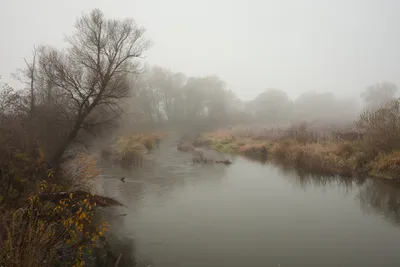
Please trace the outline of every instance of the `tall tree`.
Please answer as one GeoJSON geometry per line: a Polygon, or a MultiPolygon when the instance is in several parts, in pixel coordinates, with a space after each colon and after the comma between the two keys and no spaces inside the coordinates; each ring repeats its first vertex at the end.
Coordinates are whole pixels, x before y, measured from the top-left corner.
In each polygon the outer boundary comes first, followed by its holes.
{"type": "Polygon", "coordinates": [[[395,98],[398,88],[394,83],[384,82],[385,83],[380,83],[372,85],[366,88],[366,89],[361,95],[362,98],[365,103],[367,108],[373,111],[378,109],[384,106],[388,103],[395,98]]]}
{"type": "Polygon", "coordinates": [[[112,113],[116,115],[120,114],[119,104],[121,99],[128,96],[127,74],[140,72],[140,67],[136,59],[140,58],[143,52],[149,48],[150,42],[144,38],[144,29],[140,27],[131,19],[120,20],[106,19],[101,11],[95,9],[90,14],[84,15],[78,19],[75,26],[76,30],[72,36],[67,38],[70,47],[65,52],[49,48],[42,48],[39,55],[41,64],[40,65],[43,75],[50,82],[57,97],[64,100],[63,109],[71,120],[71,125],[67,130],[65,136],[51,157],[50,163],[58,164],[64,153],[84,127],[99,125],[110,120],[113,116],[103,116],[107,114],[112,113]],[[96,112],[98,116],[93,116],[96,112]]]}
{"type": "Polygon", "coordinates": [[[290,118],[292,110],[292,103],[288,96],[284,91],[277,89],[268,89],[260,94],[253,100],[251,104],[255,117],[260,121],[267,123],[286,123],[290,118]]]}
{"type": "Polygon", "coordinates": [[[37,79],[37,64],[36,59],[37,53],[35,45],[33,48],[33,56],[31,61],[28,61],[25,57],[24,59],[26,66],[24,69],[18,69],[16,73],[13,74],[14,77],[22,83],[27,85],[27,89],[29,93],[29,112],[32,117],[35,107],[35,90],[37,79]]]}

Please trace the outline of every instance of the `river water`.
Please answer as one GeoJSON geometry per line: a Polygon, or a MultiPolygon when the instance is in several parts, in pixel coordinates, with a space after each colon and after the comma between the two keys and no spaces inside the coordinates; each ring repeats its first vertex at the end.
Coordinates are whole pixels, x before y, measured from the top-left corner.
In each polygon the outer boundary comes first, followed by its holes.
{"type": "MultiPolygon", "coordinates": [[[[159,149],[148,155],[143,168],[129,172],[113,168],[104,168],[99,185],[99,193],[119,199],[125,206],[114,210],[114,214],[126,214],[113,223],[112,232],[127,242],[122,259],[134,253],[143,266],[171,267],[272,266],[364,266],[400,266],[400,188],[377,180],[356,180],[301,175],[270,164],[261,164],[241,157],[233,158],[233,165],[193,165],[190,161],[190,154],[180,152],[169,142],[164,142],[159,149]],[[126,183],[119,180],[120,176],[126,176],[126,183]]],[[[129,266],[128,262],[119,266],[129,266]]]]}

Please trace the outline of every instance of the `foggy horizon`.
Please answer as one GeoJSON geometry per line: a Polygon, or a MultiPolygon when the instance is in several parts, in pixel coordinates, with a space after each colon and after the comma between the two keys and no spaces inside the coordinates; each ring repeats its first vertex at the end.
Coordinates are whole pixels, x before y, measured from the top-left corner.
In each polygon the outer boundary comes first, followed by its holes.
{"type": "Polygon", "coordinates": [[[397,24],[400,0],[249,0],[206,0],[118,0],[53,1],[47,0],[1,0],[0,21],[2,26],[0,80],[0,266],[19,267],[54,266],[185,267],[333,266],[400,266],[400,75],[400,29],[397,24]]]}
{"type": "Polygon", "coordinates": [[[305,91],[332,92],[336,95],[357,97],[369,85],[382,82],[392,82],[399,85],[400,81],[396,71],[400,68],[400,53],[398,49],[400,42],[400,32],[396,25],[396,12],[400,6],[400,2],[392,1],[282,1],[194,1],[172,0],[167,3],[159,0],[122,1],[114,2],[103,1],[67,2],[43,0],[33,2],[17,0],[3,3],[1,11],[1,25],[10,25],[3,30],[1,55],[2,61],[0,72],[3,81],[18,89],[23,87],[9,76],[24,65],[23,57],[30,58],[33,45],[48,44],[59,48],[64,46],[64,36],[72,32],[76,18],[94,8],[99,8],[107,17],[122,18],[133,18],[138,24],[146,29],[145,37],[152,41],[153,45],[145,54],[147,64],[160,66],[175,72],[182,72],[189,76],[201,76],[216,75],[226,82],[227,88],[232,90],[240,99],[247,100],[253,99],[260,93],[269,88],[283,89],[293,100],[305,91]]]}

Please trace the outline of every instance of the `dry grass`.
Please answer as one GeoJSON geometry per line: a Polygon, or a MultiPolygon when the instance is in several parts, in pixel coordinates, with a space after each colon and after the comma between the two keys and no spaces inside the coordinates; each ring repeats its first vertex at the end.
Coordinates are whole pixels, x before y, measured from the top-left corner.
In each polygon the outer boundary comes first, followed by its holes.
{"type": "Polygon", "coordinates": [[[292,127],[275,135],[265,129],[256,132],[253,137],[248,130],[245,135],[236,128],[230,131],[224,130],[204,134],[193,143],[198,146],[204,145],[221,152],[236,153],[252,157],[261,158],[266,156],[277,163],[291,166],[302,171],[318,174],[329,175],[353,176],[361,174],[368,174],[386,178],[397,179],[400,175],[400,152],[387,152],[383,154],[371,148],[375,141],[370,138],[360,138],[361,135],[350,132],[337,133],[333,139],[329,138],[319,139],[318,134],[308,131],[304,124],[297,127],[292,127]]]}
{"type": "Polygon", "coordinates": [[[351,155],[347,155],[347,149],[345,145],[332,143],[327,143],[323,144],[319,143],[305,144],[290,140],[286,140],[284,141],[276,142],[271,148],[270,153],[274,160],[287,164],[307,172],[331,175],[351,176],[357,173],[356,160],[351,155]]]}
{"type": "Polygon", "coordinates": [[[219,131],[211,133],[206,133],[192,143],[196,146],[206,146],[215,149],[216,151],[228,153],[237,153],[249,156],[264,156],[268,154],[268,150],[270,145],[270,142],[264,139],[259,140],[255,138],[255,139],[249,137],[245,138],[239,137],[234,136],[231,132],[227,131],[219,131]]]}
{"type": "Polygon", "coordinates": [[[393,152],[386,154],[379,154],[371,163],[371,170],[372,168],[371,174],[375,176],[384,178],[389,179],[399,179],[400,177],[400,151],[393,151],[393,152]]]}
{"type": "Polygon", "coordinates": [[[97,206],[107,206],[119,204],[115,200],[90,194],[91,182],[100,172],[95,168],[96,162],[91,158],[80,154],[78,157],[61,171],[56,172],[45,164],[42,157],[38,156],[33,158],[21,152],[10,150],[5,160],[0,161],[0,176],[2,183],[0,189],[0,266],[84,266],[84,251],[90,251],[106,230],[107,225],[104,221],[98,222],[93,221],[97,206]]]}
{"type": "Polygon", "coordinates": [[[130,135],[122,136],[118,138],[113,146],[107,149],[101,151],[101,156],[103,159],[112,161],[114,163],[119,165],[124,168],[136,168],[142,166],[143,159],[143,155],[157,147],[161,141],[164,136],[164,133],[149,133],[145,134],[134,134],[130,135]]]}
{"type": "Polygon", "coordinates": [[[161,133],[150,133],[146,134],[136,134],[123,136],[118,139],[116,144],[117,148],[121,150],[125,149],[134,150],[144,150],[143,147],[147,150],[151,150],[155,148],[159,144],[161,140],[164,135],[161,133]]]}
{"type": "Polygon", "coordinates": [[[59,234],[57,237],[58,228],[61,226],[56,223],[47,223],[37,217],[26,209],[19,209],[13,212],[9,211],[1,212],[0,224],[3,229],[0,238],[0,242],[1,246],[0,251],[0,261],[3,266],[15,267],[24,266],[28,267],[45,266],[51,266],[56,262],[58,257],[57,252],[57,248],[61,247],[63,242],[62,238],[59,234]]]}

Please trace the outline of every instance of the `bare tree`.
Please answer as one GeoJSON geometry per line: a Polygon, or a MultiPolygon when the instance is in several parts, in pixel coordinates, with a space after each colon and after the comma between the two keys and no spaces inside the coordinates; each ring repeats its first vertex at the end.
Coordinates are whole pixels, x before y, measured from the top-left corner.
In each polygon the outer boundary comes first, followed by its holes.
{"type": "Polygon", "coordinates": [[[396,94],[398,90],[398,88],[394,83],[385,82],[372,85],[366,88],[366,89],[361,95],[361,96],[365,103],[368,109],[370,109],[374,111],[384,106],[396,97],[396,94]]]}
{"type": "Polygon", "coordinates": [[[24,60],[26,65],[26,69],[18,69],[16,73],[12,75],[22,83],[28,85],[29,91],[29,112],[32,117],[35,107],[35,86],[37,74],[36,71],[36,59],[37,53],[35,45],[33,48],[33,57],[31,62],[29,62],[25,57],[24,60]]]}
{"type": "Polygon", "coordinates": [[[57,165],[67,149],[76,139],[78,134],[83,127],[87,129],[96,124],[97,125],[116,117],[103,115],[108,112],[115,114],[121,114],[119,104],[120,100],[128,96],[127,74],[140,72],[140,65],[134,60],[141,57],[142,53],[149,48],[150,42],[143,37],[144,29],[138,26],[134,21],[129,19],[123,20],[106,19],[101,11],[95,9],[90,14],[82,16],[76,23],[76,33],[67,39],[70,48],[63,52],[50,48],[43,47],[40,52],[40,67],[45,79],[52,85],[52,89],[59,99],[63,99],[63,109],[67,116],[72,122],[70,128],[50,159],[51,163],[57,165]]]}

